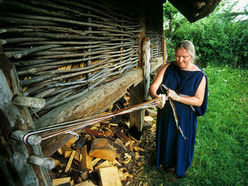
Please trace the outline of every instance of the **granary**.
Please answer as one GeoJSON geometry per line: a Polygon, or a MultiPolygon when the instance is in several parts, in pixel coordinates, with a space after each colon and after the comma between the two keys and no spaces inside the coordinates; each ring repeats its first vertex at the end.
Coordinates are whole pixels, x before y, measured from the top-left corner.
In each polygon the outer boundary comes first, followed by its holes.
{"type": "MultiPolygon", "coordinates": [[[[46,1],[24,0],[0,0],[0,26],[0,105],[1,135],[1,173],[6,178],[1,180],[11,185],[51,185],[51,181],[47,167],[34,165],[29,157],[49,157],[71,138],[73,133],[50,136],[43,139],[33,131],[37,129],[46,130],[50,127],[67,121],[72,121],[103,112],[110,106],[122,97],[129,91],[131,104],[133,105],[141,103],[148,99],[148,91],[150,79],[150,74],[154,73],[166,61],[166,45],[163,33],[163,1],[146,1],[142,0],[134,1],[129,0],[123,1],[93,1],[83,0],[79,1],[59,0],[46,1]]],[[[169,0],[191,23],[206,16],[214,10],[220,0],[169,0]]],[[[130,126],[142,132],[144,109],[130,114],[130,126]]]]}

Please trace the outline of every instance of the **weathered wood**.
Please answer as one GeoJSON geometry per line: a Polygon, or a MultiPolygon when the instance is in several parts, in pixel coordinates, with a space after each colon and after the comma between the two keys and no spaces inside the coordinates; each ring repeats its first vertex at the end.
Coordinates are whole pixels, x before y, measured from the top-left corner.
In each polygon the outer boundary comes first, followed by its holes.
{"type": "Polygon", "coordinates": [[[16,105],[29,107],[38,108],[42,108],[44,107],[46,103],[44,99],[40,98],[27,97],[21,96],[15,96],[12,101],[12,103],[16,105]]]}
{"type": "Polygon", "coordinates": [[[167,56],[166,43],[166,39],[163,35],[162,37],[161,45],[162,49],[163,59],[163,64],[166,64],[167,56]]]}
{"type": "MultiPolygon", "coordinates": [[[[59,107],[58,107],[42,117],[34,123],[37,126],[46,126],[53,123],[57,123],[70,120],[77,119],[84,116],[87,116],[102,112],[108,108],[109,106],[113,104],[125,94],[128,88],[130,88],[132,85],[135,86],[143,80],[143,73],[141,69],[135,69],[128,72],[120,78],[114,81],[108,83],[100,87],[95,88],[90,94],[88,93],[79,98],[78,99],[59,107]]],[[[50,156],[58,150],[67,140],[72,137],[69,135],[59,136],[42,142],[42,146],[43,152],[45,156],[50,156]]],[[[152,71],[156,70],[162,63],[162,58],[159,58],[151,63],[152,71]]]]}
{"type": "Polygon", "coordinates": [[[79,118],[83,116],[87,116],[104,111],[106,109],[112,104],[122,97],[130,86],[135,85],[140,82],[143,78],[141,69],[137,69],[126,73],[125,75],[115,81],[106,84],[102,86],[97,88],[89,94],[82,95],[79,100],[75,100],[60,107],[59,107],[45,115],[43,117],[36,121],[35,125],[40,127],[48,125],[52,123],[58,123],[64,121],[71,120],[79,118]]]}
{"type": "Polygon", "coordinates": [[[151,59],[150,50],[150,42],[149,38],[145,37],[146,38],[143,38],[142,55],[143,66],[144,74],[144,99],[147,100],[148,100],[149,96],[150,80],[150,57],[151,59]]]}
{"type": "Polygon", "coordinates": [[[47,173],[42,167],[38,168],[31,165],[27,163],[29,155],[33,153],[36,155],[42,155],[36,149],[40,147],[38,144],[37,148],[33,147],[33,149],[21,142],[10,139],[11,134],[14,126],[16,130],[25,130],[33,126],[33,122],[28,110],[26,107],[20,108],[12,104],[13,95],[21,95],[20,88],[18,84],[17,74],[14,67],[8,60],[0,50],[0,96],[0,117],[2,122],[1,129],[1,145],[6,149],[5,152],[1,152],[1,162],[0,160],[1,167],[5,167],[3,174],[3,176],[8,179],[6,185],[12,184],[15,185],[19,184],[24,185],[37,185],[40,183],[48,186],[51,182],[50,178],[47,173]],[[13,177],[13,172],[15,172],[15,176],[13,177]]]}

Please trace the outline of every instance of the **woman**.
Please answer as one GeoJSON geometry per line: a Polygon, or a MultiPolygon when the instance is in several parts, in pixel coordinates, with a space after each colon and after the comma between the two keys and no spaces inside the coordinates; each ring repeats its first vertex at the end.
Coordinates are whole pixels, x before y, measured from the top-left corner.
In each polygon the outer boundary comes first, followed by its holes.
{"type": "Polygon", "coordinates": [[[187,170],[191,165],[193,156],[196,132],[197,121],[197,117],[202,115],[206,112],[208,99],[208,90],[206,74],[198,67],[194,64],[195,56],[195,52],[194,45],[189,40],[184,40],[175,47],[176,57],[176,62],[165,64],[161,69],[150,88],[150,94],[152,98],[160,97],[159,91],[162,86],[167,88],[167,96],[174,101],[171,105],[168,100],[162,109],[158,109],[156,142],[157,158],[156,165],[158,169],[175,169],[176,176],[180,178],[185,176],[187,170]],[[177,117],[179,126],[181,130],[181,133],[176,126],[175,117],[177,117]],[[176,115],[172,113],[174,108],[176,115]]]}

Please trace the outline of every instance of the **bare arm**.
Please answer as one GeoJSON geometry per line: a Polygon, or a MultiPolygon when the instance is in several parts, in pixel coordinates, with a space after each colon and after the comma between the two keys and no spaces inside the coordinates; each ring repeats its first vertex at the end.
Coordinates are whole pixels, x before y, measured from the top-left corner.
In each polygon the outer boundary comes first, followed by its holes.
{"type": "Polygon", "coordinates": [[[160,71],[151,85],[149,91],[150,95],[153,99],[157,97],[159,97],[156,92],[157,92],[157,91],[163,80],[164,73],[170,64],[165,64],[161,69],[160,71]]]}
{"type": "Polygon", "coordinates": [[[198,87],[198,88],[194,96],[180,96],[179,100],[178,101],[185,104],[190,105],[196,106],[200,106],[202,105],[205,93],[206,81],[206,79],[204,75],[199,86],[198,87]]]}

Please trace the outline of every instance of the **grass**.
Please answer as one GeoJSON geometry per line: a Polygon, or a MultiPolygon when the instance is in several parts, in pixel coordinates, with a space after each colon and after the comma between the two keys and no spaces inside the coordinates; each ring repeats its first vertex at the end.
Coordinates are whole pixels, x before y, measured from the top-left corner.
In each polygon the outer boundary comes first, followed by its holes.
{"type": "Polygon", "coordinates": [[[187,177],[183,179],[177,179],[170,175],[162,175],[158,174],[153,163],[154,163],[154,159],[147,161],[151,163],[148,163],[145,168],[145,175],[144,180],[150,185],[159,185],[163,184],[168,185],[248,185],[247,179],[248,177],[248,134],[247,126],[248,122],[248,70],[236,69],[227,66],[225,67],[211,67],[209,66],[204,69],[208,77],[209,93],[209,100],[208,111],[204,116],[199,118],[198,123],[197,133],[194,157],[193,163],[187,172],[187,177]]]}

